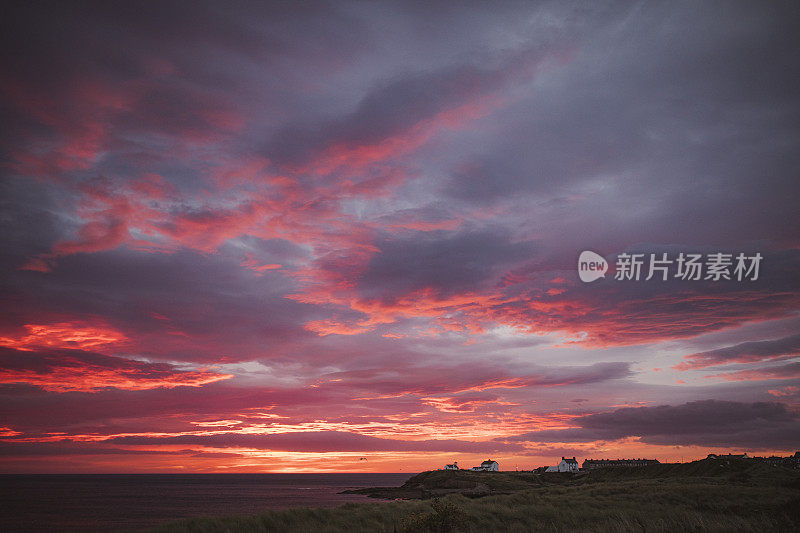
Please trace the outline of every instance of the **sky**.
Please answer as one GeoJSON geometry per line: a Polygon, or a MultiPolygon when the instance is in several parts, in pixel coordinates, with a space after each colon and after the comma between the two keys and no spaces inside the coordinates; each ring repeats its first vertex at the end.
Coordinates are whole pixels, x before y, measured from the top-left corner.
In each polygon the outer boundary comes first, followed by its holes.
{"type": "Polygon", "coordinates": [[[563,455],[583,459],[642,457],[684,462],[714,453],[787,454],[800,448],[800,58],[799,9],[793,2],[165,2],[11,3],[0,21],[0,188],[0,472],[418,472],[456,461],[465,468],[493,458],[507,471],[556,464],[563,455]],[[598,280],[581,281],[578,258],[583,250],[597,253],[608,269],[598,280]],[[680,276],[678,258],[699,257],[700,276],[680,276]],[[640,278],[625,274],[624,257],[644,259],[640,278]]]}

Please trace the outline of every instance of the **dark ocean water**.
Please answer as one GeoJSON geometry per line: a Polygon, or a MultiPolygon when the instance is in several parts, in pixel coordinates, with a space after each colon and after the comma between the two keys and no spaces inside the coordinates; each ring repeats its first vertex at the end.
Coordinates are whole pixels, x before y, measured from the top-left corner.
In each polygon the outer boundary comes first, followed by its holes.
{"type": "Polygon", "coordinates": [[[335,506],[350,502],[368,502],[365,496],[336,494],[348,488],[401,485],[411,474],[342,474],[143,474],[93,475],[0,475],[0,532],[32,531],[110,531],[148,527],[184,517],[254,514],[271,509],[311,506],[335,506]]]}

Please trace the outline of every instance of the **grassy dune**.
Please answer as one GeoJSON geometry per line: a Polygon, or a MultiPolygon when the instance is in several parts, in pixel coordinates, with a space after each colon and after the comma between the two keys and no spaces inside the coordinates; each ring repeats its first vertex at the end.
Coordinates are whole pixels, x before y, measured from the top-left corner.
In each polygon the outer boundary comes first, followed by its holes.
{"type": "Polygon", "coordinates": [[[579,475],[543,475],[508,473],[437,472],[420,474],[406,484],[426,486],[428,491],[440,487],[469,490],[475,481],[489,487],[489,495],[479,497],[453,492],[429,499],[377,503],[351,504],[329,509],[298,509],[274,511],[255,516],[193,519],[175,522],[152,530],[158,532],[218,532],[259,531],[292,532],[399,532],[456,531],[471,532],[496,531],[551,531],[555,532],[634,531],[662,532],[685,531],[746,531],[759,532],[800,530],[800,476],[799,472],[750,464],[720,464],[662,465],[632,469],[603,469],[579,475]]]}

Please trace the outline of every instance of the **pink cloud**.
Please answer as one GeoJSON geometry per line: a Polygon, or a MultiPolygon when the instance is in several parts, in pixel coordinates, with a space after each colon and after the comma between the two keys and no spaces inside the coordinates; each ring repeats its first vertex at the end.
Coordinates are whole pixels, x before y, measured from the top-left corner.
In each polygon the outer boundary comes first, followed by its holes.
{"type": "Polygon", "coordinates": [[[775,397],[779,397],[794,396],[800,393],[800,387],[794,386],[788,386],[778,389],[772,389],[768,390],[768,393],[775,397]]]}
{"type": "Polygon", "coordinates": [[[44,324],[25,324],[23,328],[25,332],[6,333],[6,336],[0,337],[0,346],[26,351],[44,347],[60,348],[97,349],[118,345],[129,340],[125,335],[101,321],[90,322],[76,321],[44,324]]]}
{"type": "Polygon", "coordinates": [[[28,351],[22,352],[5,348],[0,355],[0,384],[22,383],[38,387],[44,390],[61,393],[74,391],[91,392],[111,387],[126,390],[146,390],[158,388],[197,387],[232,378],[234,375],[203,371],[179,370],[169,364],[134,360],[78,350],[28,351]]]}

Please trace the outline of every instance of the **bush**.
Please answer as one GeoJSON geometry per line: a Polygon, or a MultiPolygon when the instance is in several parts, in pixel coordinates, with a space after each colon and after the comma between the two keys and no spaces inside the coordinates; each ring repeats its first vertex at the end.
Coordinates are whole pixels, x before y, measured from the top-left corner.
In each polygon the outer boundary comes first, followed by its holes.
{"type": "Polygon", "coordinates": [[[424,513],[420,512],[412,514],[401,521],[401,531],[404,533],[426,533],[430,532],[443,533],[453,533],[464,531],[468,525],[468,519],[464,511],[452,502],[436,498],[432,500],[431,505],[434,513],[424,513]]]}

